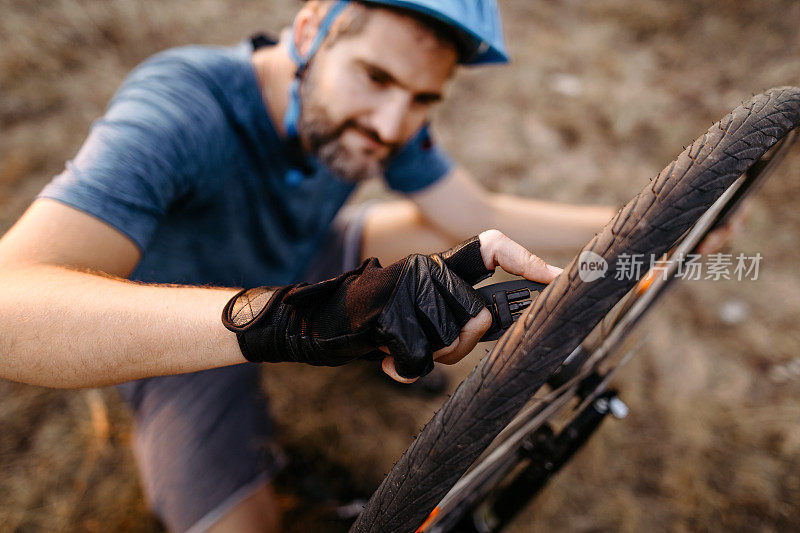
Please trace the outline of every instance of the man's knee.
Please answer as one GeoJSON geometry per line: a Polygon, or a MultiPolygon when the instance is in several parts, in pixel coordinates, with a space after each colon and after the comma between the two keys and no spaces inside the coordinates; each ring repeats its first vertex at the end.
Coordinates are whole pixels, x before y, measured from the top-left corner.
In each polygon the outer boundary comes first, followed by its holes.
{"type": "Polygon", "coordinates": [[[216,522],[220,515],[264,485],[281,465],[282,457],[274,448],[266,398],[261,390],[256,366],[246,364],[189,374],[146,380],[139,383],[134,404],[136,424],[134,446],[146,495],[154,511],[171,530],[184,531],[198,524],[205,524],[201,530],[216,522]]]}
{"type": "Polygon", "coordinates": [[[207,529],[208,533],[223,533],[230,532],[245,533],[252,532],[267,533],[278,532],[280,528],[280,513],[271,484],[266,484],[238,504],[207,529]]]}

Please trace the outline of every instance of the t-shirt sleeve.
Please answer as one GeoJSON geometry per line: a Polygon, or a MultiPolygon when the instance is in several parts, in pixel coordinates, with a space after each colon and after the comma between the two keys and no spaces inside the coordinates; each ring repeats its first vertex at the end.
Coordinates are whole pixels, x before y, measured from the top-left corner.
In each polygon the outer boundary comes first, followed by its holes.
{"type": "Polygon", "coordinates": [[[427,124],[395,155],[384,173],[385,180],[391,189],[405,193],[412,193],[423,189],[431,185],[451,171],[453,164],[451,158],[439,147],[432,140],[427,124]]]}
{"type": "Polygon", "coordinates": [[[113,97],[104,116],[93,124],[89,135],[75,158],[67,163],[65,170],[51,181],[37,197],[56,200],[81,210],[111,225],[132,239],[141,250],[145,249],[159,221],[176,201],[186,198],[207,178],[208,169],[214,168],[222,156],[219,140],[219,124],[223,123],[220,109],[194,66],[176,53],[161,53],[135,69],[113,97]]]}

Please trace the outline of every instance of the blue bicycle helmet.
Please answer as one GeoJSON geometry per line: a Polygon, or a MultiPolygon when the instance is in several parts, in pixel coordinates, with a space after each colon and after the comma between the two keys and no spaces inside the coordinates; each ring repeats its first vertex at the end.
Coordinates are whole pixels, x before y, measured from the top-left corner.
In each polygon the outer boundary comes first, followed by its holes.
{"type": "MultiPolygon", "coordinates": [[[[443,23],[465,38],[472,46],[467,54],[463,54],[459,62],[466,65],[474,65],[492,63],[505,63],[509,61],[504,39],[499,9],[496,0],[338,0],[329,10],[321,22],[314,40],[306,54],[301,56],[295,45],[294,40],[290,39],[288,45],[290,55],[297,66],[295,79],[290,88],[289,102],[283,122],[289,141],[297,140],[297,125],[300,115],[299,83],[304,71],[327,35],[334,21],[350,1],[357,1],[365,4],[390,7],[415,12],[426,16],[443,23]]],[[[303,173],[293,168],[287,175],[287,182],[297,183],[303,179],[303,173]]]]}
{"type": "Polygon", "coordinates": [[[366,4],[383,5],[420,13],[441,22],[463,35],[474,45],[472,52],[461,58],[461,64],[472,65],[491,63],[505,63],[509,61],[504,39],[499,9],[496,0],[356,0],[366,4]]]}

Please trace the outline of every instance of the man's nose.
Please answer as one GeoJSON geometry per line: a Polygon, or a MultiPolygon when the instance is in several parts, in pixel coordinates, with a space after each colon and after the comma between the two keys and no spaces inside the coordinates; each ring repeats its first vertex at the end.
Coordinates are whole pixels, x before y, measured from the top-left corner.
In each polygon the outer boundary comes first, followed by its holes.
{"type": "Polygon", "coordinates": [[[396,93],[389,95],[381,101],[379,106],[375,109],[372,115],[372,127],[380,137],[383,143],[389,145],[395,145],[404,142],[405,124],[407,120],[409,101],[408,97],[398,90],[396,93]]]}

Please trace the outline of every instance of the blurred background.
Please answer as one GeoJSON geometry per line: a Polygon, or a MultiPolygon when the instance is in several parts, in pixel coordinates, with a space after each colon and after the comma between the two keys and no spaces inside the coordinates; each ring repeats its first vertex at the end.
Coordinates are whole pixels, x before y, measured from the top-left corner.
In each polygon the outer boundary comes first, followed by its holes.
{"type": "MultiPolygon", "coordinates": [[[[648,333],[640,352],[615,381],[632,414],[622,422],[609,422],[519,518],[512,531],[799,531],[800,527],[800,257],[800,153],[794,153],[757,196],[747,224],[729,251],[763,255],[758,281],[694,281],[681,283],[640,329],[648,333]]],[[[500,0],[514,64],[461,72],[436,116],[435,129],[443,145],[491,190],[575,203],[623,204],[706,128],[752,94],[777,85],[800,85],[800,3],[795,0],[500,0]]],[[[0,235],[7,230],[41,188],[78,149],[92,124],[130,68],[158,50],[188,43],[233,44],[260,29],[278,33],[300,4],[293,0],[0,0],[0,235]]],[[[132,420],[112,390],[55,391],[0,381],[0,531],[160,531],[143,501],[130,448],[132,420]]],[[[342,529],[324,519],[319,500],[370,493],[447,395],[422,396],[382,382],[368,364],[333,369],[272,364],[264,373],[278,427],[278,440],[293,462],[279,483],[289,531],[335,531],[342,529]]],[[[454,387],[485,351],[481,350],[450,370],[454,387]]],[[[377,182],[358,193],[358,199],[388,195],[377,182]]],[[[570,257],[546,257],[563,265],[570,257]]]]}

